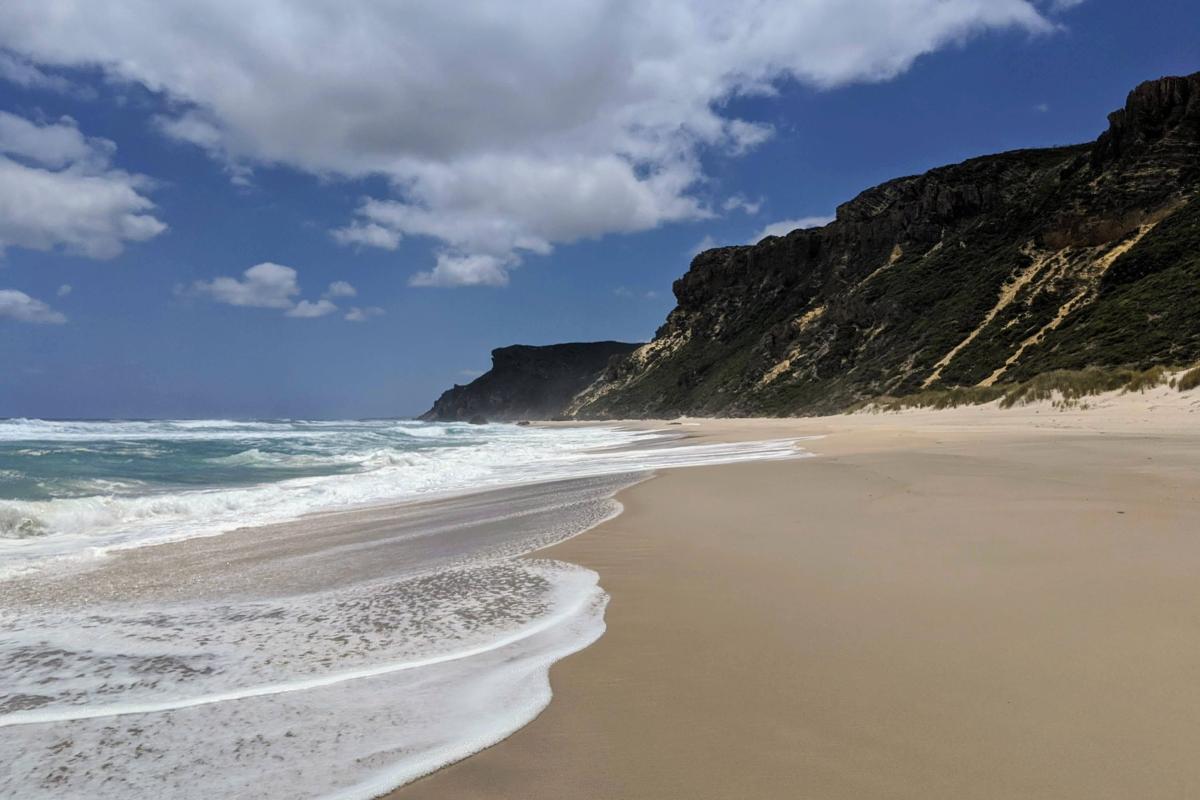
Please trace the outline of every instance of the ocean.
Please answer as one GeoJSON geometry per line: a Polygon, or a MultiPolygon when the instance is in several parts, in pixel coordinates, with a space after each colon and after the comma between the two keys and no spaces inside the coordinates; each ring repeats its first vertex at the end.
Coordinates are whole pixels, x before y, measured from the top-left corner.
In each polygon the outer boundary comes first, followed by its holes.
{"type": "Polygon", "coordinates": [[[606,596],[594,571],[529,554],[593,527],[621,511],[614,494],[659,469],[802,456],[793,440],[697,445],[670,433],[637,432],[611,427],[552,428],[426,423],[398,420],[300,421],[288,420],[56,421],[0,420],[0,764],[0,797],[217,797],[221,796],[369,798],[494,743],[531,720],[550,700],[549,665],[601,636],[606,596]]]}

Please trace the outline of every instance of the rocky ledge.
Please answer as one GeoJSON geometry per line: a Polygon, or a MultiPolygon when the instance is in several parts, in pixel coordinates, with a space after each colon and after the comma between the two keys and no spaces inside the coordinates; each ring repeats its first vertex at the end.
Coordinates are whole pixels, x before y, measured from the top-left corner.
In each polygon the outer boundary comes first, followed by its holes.
{"type": "Polygon", "coordinates": [[[528,419],[546,420],[562,416],[566,407],[576,395],[593,382],[614,357],[625,356],[641,344],[610,341],[586,343],[572,343],[543,346],[515,345],[492,350],[492,369],[467,385],[456,385],[442,394],[430,410],[420,417],[426,421],[508,421],[528,419]]]}

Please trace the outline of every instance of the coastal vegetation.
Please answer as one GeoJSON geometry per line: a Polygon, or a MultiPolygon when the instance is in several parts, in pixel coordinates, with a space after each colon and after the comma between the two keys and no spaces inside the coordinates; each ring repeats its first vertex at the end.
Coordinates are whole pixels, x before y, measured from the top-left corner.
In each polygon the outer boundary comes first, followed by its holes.
{"type": "Polygon", "coordinates": [[[1115,391],[1130,392],[1144,392],[1167,384],[1181,391],[1188,391],[1200,385],[1200,365],[1187,370],[1159,365],[1147,369],[1125,368],[1089,368],[1081,370],[1055,370],[1040,374],[1026,381],[981,386],[936,388],[898,397],[886,397],[860,403],[856,410],[879,411],[895,411],[920,408],[941,409],[984,404],[997,401],[1000,408],[1050,401],[1057,407],[1069,407],[1077,405],[1085,398],[1115,391]]]}
{"type": "Polygon", "coordinates": [[[1178,390],[1182,392],[1191,390],[1200,387],[1200,365],[1188,371],[1178,378],[1175,385],[1178,390]]]}

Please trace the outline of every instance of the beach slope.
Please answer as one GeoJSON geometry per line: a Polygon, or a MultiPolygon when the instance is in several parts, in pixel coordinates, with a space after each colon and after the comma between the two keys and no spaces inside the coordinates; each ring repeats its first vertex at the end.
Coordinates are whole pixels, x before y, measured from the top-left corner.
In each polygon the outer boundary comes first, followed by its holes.
{"type": "Polygon", "coordinates": [[[1195,402],[1175,394],[1163,408],[1144,398],[1064,414],[1045,407],[999,413],[995,408],[802,420],[704,422],[680,429],[717,439],[826,434],[807,445],[818,458],[670,471],[621,493],[622,516],[544,553],[595,569],[611,597],[605,634],[596,644],[553,667],[554,700],[537,720],[498,745],[396,792],[398,798],[997,798],[1168,798],[1200,794],[1200,613],[1200,425],[1195,402]]]}

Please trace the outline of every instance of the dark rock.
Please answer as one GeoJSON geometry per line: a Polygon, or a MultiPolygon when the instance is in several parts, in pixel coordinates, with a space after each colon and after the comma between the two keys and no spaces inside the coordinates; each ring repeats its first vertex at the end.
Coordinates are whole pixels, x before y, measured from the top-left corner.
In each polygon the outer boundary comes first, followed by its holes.
{"type": "Polygon", "coordinates": [[[472,416],[468,419],[468,423],[474,425],[484,425],[488,424],[488,420],[485,416],[478,414],[472,416]]]}
{"type": "Polygon", "coordinates": [[[497,421],[559,418],[573,397],[590,384],[615,356],[623,356],[640,345],[608,341],[592,343],[577,343],[542,346],[513,345],[492,351],[492,369],[466,386],[457,386],[445,392],[421,419],[428,421],[473,420],[477,417],[497,421]]]}

